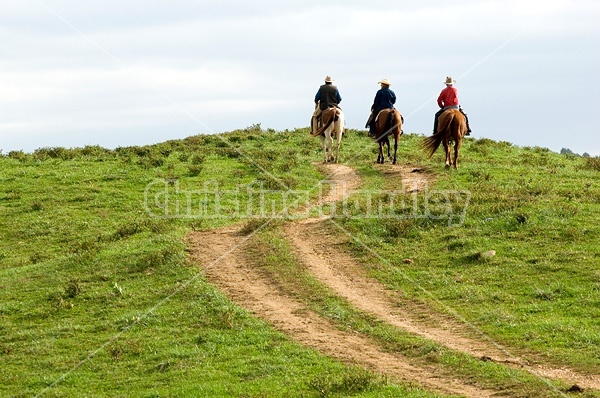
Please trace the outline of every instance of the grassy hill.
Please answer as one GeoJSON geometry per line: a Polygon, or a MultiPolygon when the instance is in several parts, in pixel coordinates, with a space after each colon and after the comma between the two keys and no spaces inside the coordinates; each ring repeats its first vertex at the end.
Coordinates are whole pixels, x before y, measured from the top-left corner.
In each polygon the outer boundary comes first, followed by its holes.
{"type": "MultiPolygon", "coordinates": [[[[0,157],[0,396],[238,396],[251,397],[292,396],[433,397],[438,395],[343,364],[297,344],[228,301],[226,297],[203,279],[196,266],[187,261],[184,237],[189,230],[206,230],[238,222],[261,223],[260,217],[247,221],[246,214],[260,215],[265,205],[253,197],[253,186],[266,191],[266,201],[279,210],[288,191],[296,199],[306,192],[315,199],[322,176],[312,162],[321,161],[320,144],[303,129],[279,132],[250,128],[216,136],[197,136],[150,146],[119,148],[42,148],[31,154],[15,151],[0,157]],[[193,207],[187,207],[189,195],[194,195],[193,207]],[[224,200],[217,202],[218,191],[224,200]]],[[[363,217],[369,210],[366,198],[359,196],[351,210],[335,221],[354,237],[346,247],[369,266],[374,276],[419,303],[464,319],[496,341],[537,362],[569,367],[584,374],[600,374],[600,159],[556,154],[542,148],[520,148],[504,142],[470,138],[463,146],[459,171],[444,171],[441,152],[426,160],[419,148],[419,135],[402,136],[398,160],[436,175],[428,191],[412,193],[373,166],[377,150],[362,131],[349,131],[343,142],[340,160],[359,170],[365,186],[384,202],[391,191],[406,199],[395,204],[395,217],[363,217]]]]}

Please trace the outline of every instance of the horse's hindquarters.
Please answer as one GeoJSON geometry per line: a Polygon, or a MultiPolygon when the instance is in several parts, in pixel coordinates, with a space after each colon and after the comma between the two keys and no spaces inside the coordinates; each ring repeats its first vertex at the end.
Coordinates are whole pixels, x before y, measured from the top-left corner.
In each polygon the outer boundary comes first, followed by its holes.
{"type": "Polygon", "coordinates": [[[342,136],[343,136],[345,120],[343,112],[339,108],[335,108],[335,116],[331,122],[325,128],[321,137],[323,149],[323,161],[328,162],[333,161],[337,163],[342,136]]]}

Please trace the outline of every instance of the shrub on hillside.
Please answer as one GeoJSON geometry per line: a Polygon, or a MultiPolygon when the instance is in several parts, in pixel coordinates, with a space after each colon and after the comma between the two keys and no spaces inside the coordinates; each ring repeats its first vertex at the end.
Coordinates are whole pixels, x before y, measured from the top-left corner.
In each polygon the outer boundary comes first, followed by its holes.
{"type": "Polygon", "coordinates": [[[596,156],[598,157],[591,157],[585,158],[585,166],[586,168],[591,170],[600,171],[600,156],[596,156]]]}
{"type": "Polygon", "coordinates": [[[29,156],[29,155],[25,153],[21,150],[17,150],[19,151],[10,151],[7,155],[9,158],[20,161],[21,162],[25,162],[28,160],[29,156]]]}
{"type": "Polygon", "coordinates": [[[98,145],[94,145],[92,146],[88,145],[81,148],[76,149],[75,152],[78,156],[83,156],[91,158],[95,158],[97,160],[103,160],[109,157],[114,156],[113,151],[102,147],[98,145]]]}
{"type": "Polygon", "coordinates": [[[49,158],[65,160],[69,160],[74,158],[75,154],[73,150],[67,149],[63,147],[45,147],[34,150],[33,157],[37,160],[45,160],[49,158]]]}

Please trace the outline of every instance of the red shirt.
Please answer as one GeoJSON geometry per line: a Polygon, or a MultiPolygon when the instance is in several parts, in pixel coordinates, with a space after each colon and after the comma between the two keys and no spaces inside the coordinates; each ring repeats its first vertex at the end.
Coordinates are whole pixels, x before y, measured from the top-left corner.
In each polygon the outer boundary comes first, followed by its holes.
{"type": "Polygon", "coordinates": [[[442,90],[437,100],[438,106],[442,108],[450,106],[455,106],[459,105],[457,94],[457,89],[452,86],[448,86],[442,90]]]}

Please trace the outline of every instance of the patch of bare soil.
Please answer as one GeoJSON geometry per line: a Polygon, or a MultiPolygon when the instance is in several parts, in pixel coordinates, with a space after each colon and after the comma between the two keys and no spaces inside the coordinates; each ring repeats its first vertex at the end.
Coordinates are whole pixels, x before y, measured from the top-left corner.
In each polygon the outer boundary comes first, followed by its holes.
{"type": "MultiPolygon", "coordinates": [[[[307,308],[304,304],[285,295],[270,280],[256,270],[257,264],[242,253],[250,237],[239,234],[241,227],[232,227],[206,232],[194,232],[187,237],[193,259],[202,266],[208,280],[220,287],[233,301],[287,334],[296,341],[330,356],[442,392],[477,397],[493,396],[495,392],[483,390],[458,380],[444,378],[428,368],[415,366],[404,357],[384,351],[366,337],[340,330],[307,308]]],[[[369,276],[362,265],[349,255],[337,247],[336,243],[343,243],[344,237],[329,235],[321,223],[326,221],[322,217],[295,221],[287,225],[284,230],[295,251],[297,257],[312,274],[338,295],[348,300],[353,306],[389,324],[429,339],[452,349],[470,354],[481,359],[501,362],[514,367],[524,368],[541,377],[566,380],[584,388],[600,389],[600,381],[592,377],[578,374],[571,370],[529,365],[522,359],[512,356],[507,350],[481,335],[473,337],[475,329],[448,316],[441,315],[407,300],[369,276]]],[[[321,165],[334,183],[331,190],[320,198],[316,206],[339,201],[360,187],[360,179],[354,170],[345,165],[321,165]]],[[[379,166],[383,173],[394,177],[404,189],[425,190],[432,177],[427,171],[404,165],[379,166]]]]}

